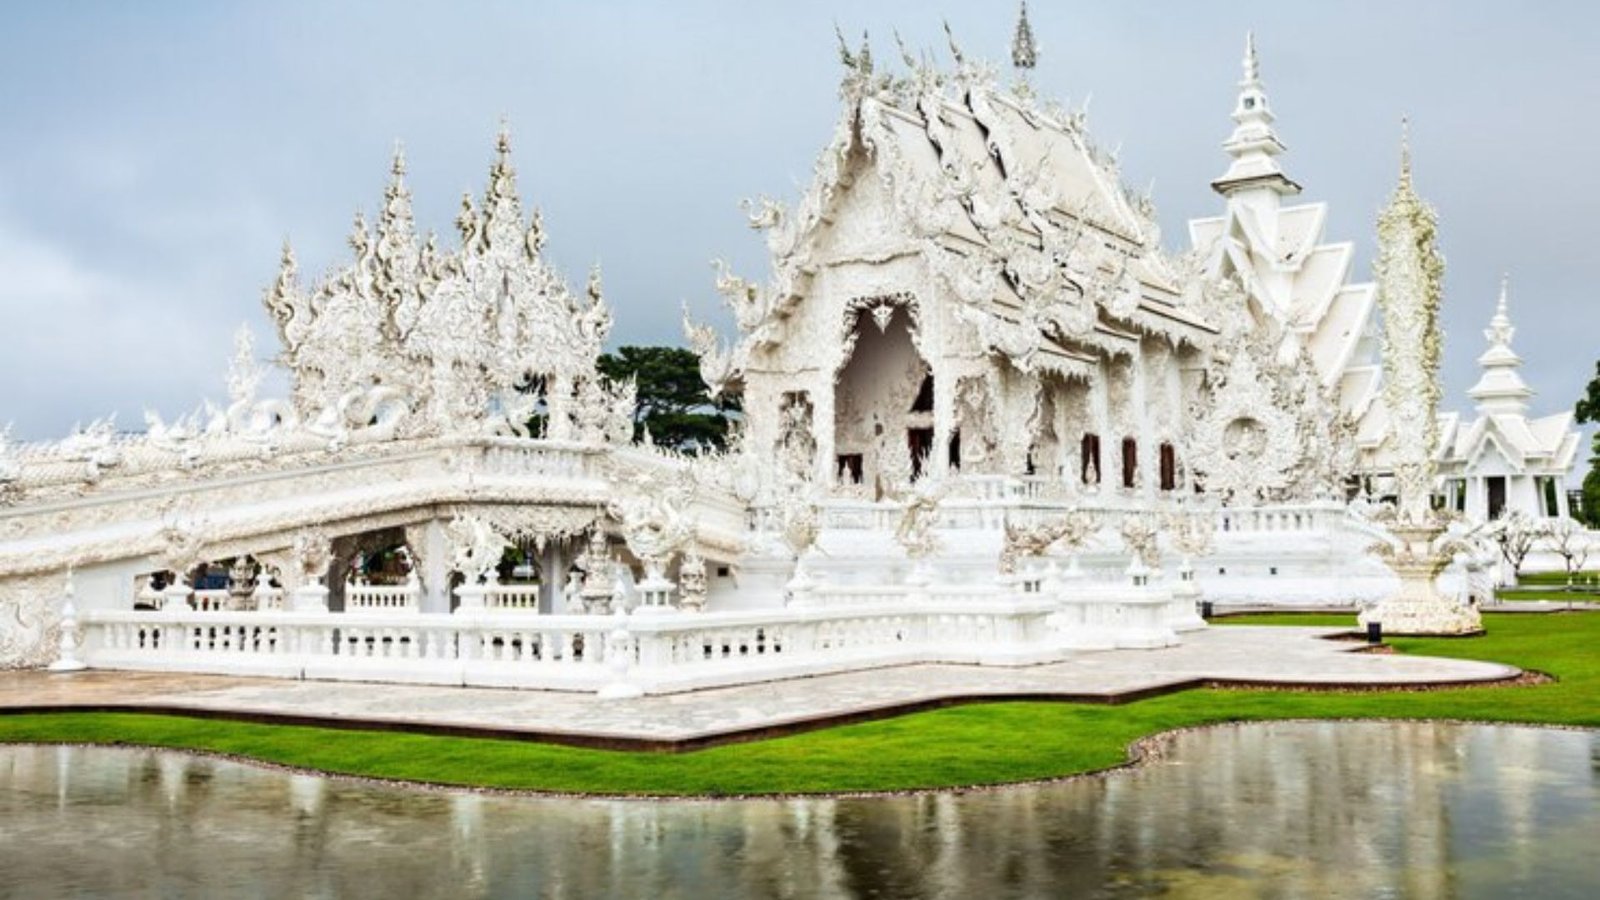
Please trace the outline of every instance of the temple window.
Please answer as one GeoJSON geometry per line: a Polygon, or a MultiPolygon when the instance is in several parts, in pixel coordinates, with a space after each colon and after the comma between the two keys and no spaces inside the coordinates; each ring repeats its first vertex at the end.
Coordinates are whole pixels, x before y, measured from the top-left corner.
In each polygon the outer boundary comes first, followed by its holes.
{"type": "Polygon", "coordinates": [[[933,375],[930,373],[924,377],[911,409],[912,412],[934,412],[934,384],[933,375]]]}
{"type": "Polygon", "coordinates": [[[1098,483],[1101,470],[1100,441],[1098,434],[1088,433],[1083,436],[1081,443],[1081,457],[1080,462],[1082,482],[1086,484],[1098,483]]]}
{"type": "Polygon", "coordinates": [[[920,478],[924,473],[926,463],[931,456],[934,444],[934,432],[932,428],[910,428],[907,432],[908,447],[912,464],[913,478],[920,478]]]}
{"type": "Polygon", "coordinates": [[[862,484],[864,477],[864,455],[859,453],[841,454],[837,456],[837,469],[840,481],[849,484],[862,484]]]}
{"type": "Polygon", "coordinates": [[[1122,485],[1126,488],[1132,488],[1136,486],[1137,480],[1137,440],[1132,437],[1126,437],[1122,440],[1121,449],[1121,457],[1122,485]]]}
{"type": "Polygon", "coordinates": [[[1177,489],[1177,464],[1175,448],[1171,443],[1163,442],[1159,447],[1159,472],[1160,490],[1165,491],[1171,491],[1177,489]]]}

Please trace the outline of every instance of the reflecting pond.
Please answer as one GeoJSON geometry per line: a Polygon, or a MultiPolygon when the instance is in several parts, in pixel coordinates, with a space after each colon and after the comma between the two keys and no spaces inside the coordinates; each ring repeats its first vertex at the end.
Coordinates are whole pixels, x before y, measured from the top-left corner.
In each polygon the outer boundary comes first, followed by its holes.
{"type": "Polygon", "coordinates": [[[866,799],[650,802],[509,797],[403,788],[292,774],[223,761],[131,749],[0,747],[0,896],[469,897],[1085,897],[1600,897],[1600,735],[1590,732],[1442,724],[1278,723],[1196,731],[1175,736],[1160,761],[1133,771],[1048,785],[977,792],[866,799]]]}

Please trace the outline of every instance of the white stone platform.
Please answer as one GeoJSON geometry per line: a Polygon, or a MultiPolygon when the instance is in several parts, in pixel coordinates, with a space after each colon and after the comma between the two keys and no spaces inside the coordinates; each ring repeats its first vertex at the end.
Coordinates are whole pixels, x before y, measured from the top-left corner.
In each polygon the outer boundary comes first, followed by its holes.
{"type": "Polygon", "coordinates": [[[1158,650],[1083,652],[1064,662],[1019,668],[937,665],[907,666],[625,700],[603,700],[591,695],[560,692],[308,681],[158,673],[92,672],[66,676],[32,672],[0,673],[0,711],[27,708],[147,708],[246,717],[307,719],[413,730],[460,730],[591,744],[694,745],[782,731],[970,698],[1062,698],[1109,702],[1206,682],[1331,686],[1438,685],[1503,680],[1520,674],[1514,667],[1464,660],[1355,652],[1362,644],[1324,639],[1343,629],[1229,625],[1193,634],[1182,645],[1158,650]]]}

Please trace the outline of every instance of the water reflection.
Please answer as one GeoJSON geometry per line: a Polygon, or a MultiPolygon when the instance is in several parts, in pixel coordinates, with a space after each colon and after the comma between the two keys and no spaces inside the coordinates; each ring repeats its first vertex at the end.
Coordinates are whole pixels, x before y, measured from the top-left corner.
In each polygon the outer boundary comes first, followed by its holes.
{"type": "Polygon", "coordinates": [[[885,799],[666,803],[511,798],[378,787],[151,751],[60,748],[0,748],[0,896],[122,895],[280,897],[538,896],[549,897],[1117,897],[1150,895],[1217,897],[1591,897],[1600,891],[1600,738],[1593,733],[1433,724],[1282,724],[1211,730],[1178,736],[1166,761],[1134,772],[1050,786],[885,799]]]}

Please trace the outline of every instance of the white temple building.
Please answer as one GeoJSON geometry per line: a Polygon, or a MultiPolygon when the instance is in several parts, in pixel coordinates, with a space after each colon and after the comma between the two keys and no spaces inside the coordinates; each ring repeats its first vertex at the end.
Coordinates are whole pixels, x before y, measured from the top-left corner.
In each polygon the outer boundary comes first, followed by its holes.
{"type": "MultiPolygon", "coordinates": [[[[247,334],[231,369],[229,403],[128,435],[101,420],[58,442],[0,446],[0,666],[58,665],[583,690],[620,697],[922,661],[1021,666],[1091,649],[1167,647],[1203,625],[1196,602],[1357,604],[1383,597],[1396,580],[1370,548],[1393,541],[1382,508],[1349,499],[1393,444],[1383,419],[1372,285],[1351,282],[1352,244],[1323,242],[1324,205],[1284,206],[1300,189],[1283,172],[1253,42],[1247,45],[1221,216],[1192,223],[1193,253],[1163,248],[1152,201],[1125,187],[1114,157],[1095,146],[1083,115],[1037,99],[1027,77],[1038,57],[1024,18],[1011,53],[1018,79],[1008,87],[951,41],[949,69],[904,52],[897,72],[842,44],[841,110],[810,185],[792,209],[765,197],[746,205],[770,252],[771,273],[759,284],[721,268],[716,283],[739,328],[732,341],[684,321],[710,391],[742,394],[744,420],[725,451],[688,457],[632,440],[635,385],[605,379],[595,364],[613,320],[596,270],[579,292],[544,257],[545,223],[522,207],[507,133],[498,137],[483,196],[463,198],[452,247],[417,232],[403,158],[397,155],[375,223],[357,217],[348,265],[303,281],[290,251],[266,297],[291,389],[288,398],[258,396],[263,377],[247,334]]],[[[1525,419],[1508,323],[1493,329],[1479,407],[1489,425],[1461,430],[1449,445],[1472,459],[1456,475],[1495,485],[1489,451],[1517,464],[1527,486],[1572,460],[1567,422],[1525,419]]],[[[1417,276],[1437,300],[1439,271],[1417,276]]]]}
{"type": "Polygon", "coordinates": [[[1522,361],[1511,346],[1515,331],[1508,312],[1509,277],[1502,281],[1495,312],[1484,335],[1490,345],[1477,360],[1483,373],[1467,394],[1476,401],[1475,416],[1469,420],[1458,413],[1441,415],[1439,471],[1447,507],[1463,513],[1469,520],[1485,522],[1517,511],[1533,519],[1566,518],[1569,513],[1565,480],[1577,459],[1582,437],[1574,427],[1571,409],[1537,419],[1528,417],[1529,401],[1535,394],[1518,372],[1522,361]]]}
{"type": "MultiPolygon", "coordinates": [[[[1237,126],[1223,147],[1232,159],[1228,170],[1211,185],[1226,200],[1223,215],[1190,221],[1191,244],[1204,261],[1206,275],[1212,279],[1239,278],[1257,318],[1278,323],[1283,333],[1282,355],[1290,360],[1306,349],[1324,387],[1337,390],[1340,409],[1357,422],[1369,422],[1368,412],[1379,397],[1379,349],[1374,319],[1376,300],[1373,283],[1351,281],[1355,247],[1351,241],[1326,242],[1327,203],[1284,204],[1303,189],[1285,174],[1278,158],[1286,149],[1273,128],[1274,118],[1260,73],[1260,64],[1252,35],[1247,37],[1244,74],[1233,116],[1237,126]]],[[[1370,425],[1356,435],[1359,446],[1371,454],[1381,438],[1370,425]]]]}

